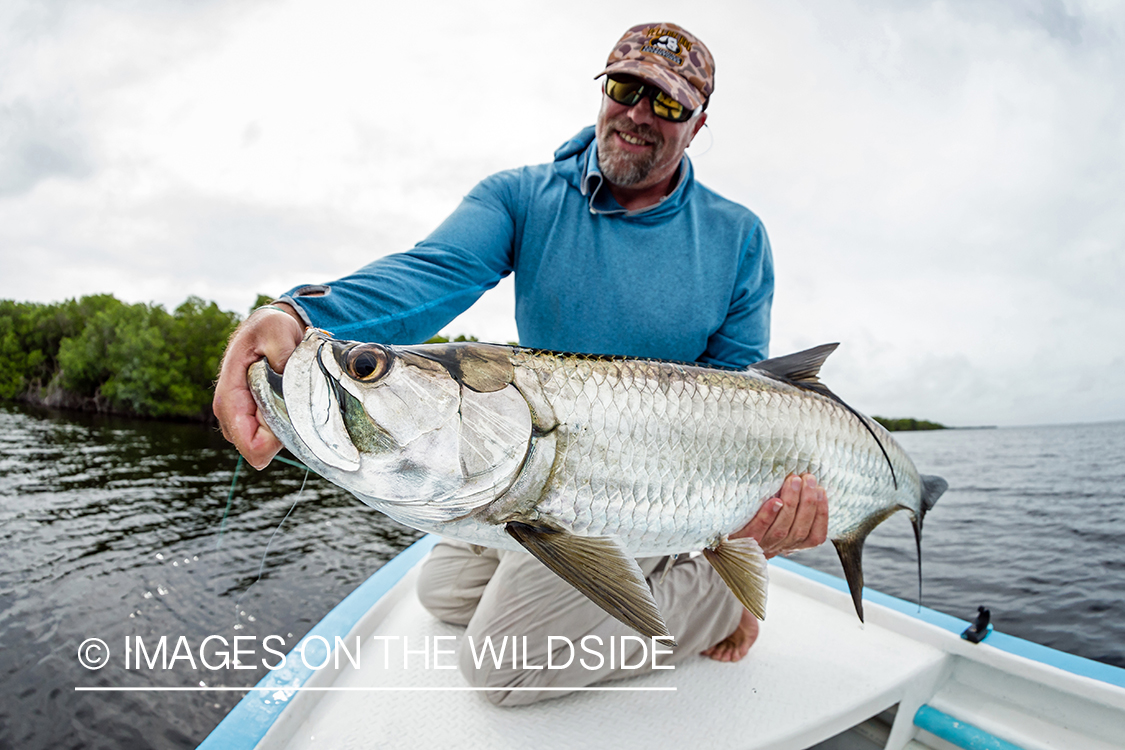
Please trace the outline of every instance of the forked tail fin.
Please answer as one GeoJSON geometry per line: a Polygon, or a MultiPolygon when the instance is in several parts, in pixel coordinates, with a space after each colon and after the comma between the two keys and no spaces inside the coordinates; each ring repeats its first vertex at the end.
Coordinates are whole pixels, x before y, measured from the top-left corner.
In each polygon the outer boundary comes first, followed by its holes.
{"type": "Polygon", "coordinates": [[[921,608],[922,594],[922,563],[921,540],[923,520],[927,512],[932,508],[948,487],[948,482],[941,477],[932,475],[920,475],[922,486],[920,511],[911,517],[916,541],[918,574],[918,603],[921,608]]]}

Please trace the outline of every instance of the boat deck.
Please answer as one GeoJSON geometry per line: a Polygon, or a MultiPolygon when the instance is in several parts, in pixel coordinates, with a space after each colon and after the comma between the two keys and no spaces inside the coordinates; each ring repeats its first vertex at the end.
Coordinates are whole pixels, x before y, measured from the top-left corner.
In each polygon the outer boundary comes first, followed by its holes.
{"type": "MultiPolygon", "coordinates": [[[[362,748],[377,737],[381,746],[526,748],[533,738],[537,747],[588,747],[591,728],[597,727],[597,746],[621,748],[686,747],[692,746],[804,748],[852,726],[901,701],[903,686],[941,665],[944,653],[893,634],[877,639],[867,638],[855,615],[835,610],[811,618],[805,597],[776,584],[770,590],[770,619],[748,659],[733,665],[696,657],[666,672],[612,684],[617,687],[674,688],[674,692],[585,692],[515,709],[494,707],[478,692],[453,691],[428,693],[422,703],[433,708],[431,716],[419,715],[419,695],[414,691],[332,692],[322,695],[296,731],[283,744],[264,743],[262,748],[362,748]],[[809,650],[803,645],[827,632],[833,633],[833,648],[809,650]],[[747,697],[743,702],[715,701],[716,692],[747,697]],[[355,721],[342,723],[339,717],[355,717],[355,721]]],[[[361,663],[378,669],[342,670],[330,681],[333,687],[428,688],[464,686],[459,671],[423,667],[423,654],[412,655],[405,670],[400,642],[374,641],[371,636],[410,636],[410,649],[421,651],[427,637],[453,636],[457,645],[464,629],[438,622],[423,609],[414,593],[414,571],[394,593],[401,601],[365,635],[361,663]]]]}
{"type": "MultiPolygon", "coordinates": [[[[404,747],[559,748],[609,747],[620,748],[709,747],[799,750],[823,743],[823,750],[862,748],[949,748],[956,747],[914,726],[912,719],[923,703],[982,729],[1026,750],[1108,750],[1125,747],[1125,689],[1050,665],[1018,658],[986,644],[970,645],[945,628],[869,600],[866,625],[857,621],[847,592],[809,577],[808,571],[783,561],[771,566],[768,618],[749,657],[734,665],[694,657],[668,671],[608,684],[623,691],[575,693],[521,708],[496,708],[480,693],[467,690],[453,651],[462,646],[463,628],[439,622],[422,608],[414,592],[416,565],[349,626],[337,629],[351,645],[360,637],[360,670],[341,657],[341,666],[294,674],[289,667],[270,676],[278,690],[251,694],[239,707],[244,715],[269,714],[263,738],[238,747],[272,749],[404,747]],[[409,637],[408,668],[403,667],[402,636],[409,637]],[[444,652],[437,665],[432,661],[436,642],[444,652]]],[[[201,748],[221,739],[222,725],[201,748]]]]}

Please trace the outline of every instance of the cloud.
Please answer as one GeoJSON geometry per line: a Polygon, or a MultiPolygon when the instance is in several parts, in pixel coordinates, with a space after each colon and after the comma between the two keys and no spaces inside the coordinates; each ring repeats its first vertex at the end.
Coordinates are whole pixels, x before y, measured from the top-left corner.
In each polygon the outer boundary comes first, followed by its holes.
{"type": "Polygon", "coordinates": [[[717,140],[734,137],[728,123],[750,124],[743,144],[749,158],[729,159],[708,172],[705,157],[696,160],[702,177],[760,211],[772,235],[778,272],[773,351],[779,352],[832,340],[843,341],[832,386],[880,413],[896,403],[901,415],[920,415],[958,423],[1056,421],[1065,413],[1125,417],[1125,399],[1110,386],[1093,385],[1096,396],[1080,404],[1073,395],[1092,386],[1074,381],[1073,372],[1125,355],[1125,343],[1111,332],[1125,321],[1123,245],[1125,217],[1116,207],[1125,196],[1125,150],[1120,127],[1125,66],[1119,43],[1122,11],[1084,5],[1068,6],[1065,20],[1050,3],[1032,7],[1030,15],[1005,4],[866,2],[770,6],[769,27],[785,29],[782,42],[745,54],[718,86],[711,123],[717,140]],[[946,385],[925,388],[927,369],[945,373],[946,385]],[[1070,362],[1069,370],[1044,364],[1045,355],[1070,362]],[[912,404],[890,396],[899,391],[915,396],[912,404]]]}
{"type": "Polygon", "coordinates": [[[91,165],[73,116],[59,111],[37,111],[25,100],[18,100],[8,105],[0,105],[0,196],[17,194],[29,191],[42,180],[52,177],[80,178],[91,174],[91,165]]]}
{"type": "Polygon", "coordinates": [[[1092,20],[1078,3],[1067,3],[1060,0],[1035,0],[1015,3],[1004,0],[956,0],[950,4],[960,14],[990,23],[999,29],[1028,28],[1045,32],[1054,39],[1077,46],[1088,40],[1092,20]]]}
{"type": "MultiPolygon", "coordinates": [[[[654,3],[646,16],[677,20],[706,40],[719,63],[707,134],[690,150],[700,181],[761,214],[773,242],[778,279],[772,349],[776,354],[833,340],[843,343],[826,368],[827,383],[865,410],[958,423],[1019,423],[1125,417],[1125,397],[1110,386],[1125,357],[1125,212],[1125,44],[1125,12],[1117,5],[1086,2],[816,0],[800,3],[654,3]]],[[[448,2],[383,5],[349,0],[191,3],[106,1],[5,4],[0,10],[0,261],[0,297],[48,300],[101,291],[175,306],[190,292],[242,311],[256,295],[341,276],[388,252],[406,249],[438,225],[476,181],[497,170],[547,161],[556,146],[594,118],[600,93],[593,77],[618,34],[638,19],[635,7],[496,0],[480,7],[448,2]]],[[[515,338],[509,282],[453,324],[452,330],[505,341],[515,338]]]]}

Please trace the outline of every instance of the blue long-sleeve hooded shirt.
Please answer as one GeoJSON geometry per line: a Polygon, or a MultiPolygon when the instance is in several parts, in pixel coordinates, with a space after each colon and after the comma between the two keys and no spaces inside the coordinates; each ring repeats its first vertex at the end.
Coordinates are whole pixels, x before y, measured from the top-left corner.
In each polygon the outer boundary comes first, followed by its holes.
{"type": "Polygon", "coordinates": [[[344,338],[393,344],[416,343],[431,337],[507,274],[515,273],[515,314],[521,345],[536,348],[678,360],[741,367],[767,357],[773,284],[772,256],[766,232],[756,214],[695,182],[690,160],[684,156],[676,188],[657,205],[628,212],[613,199],[598,168],[593,126],[587,128],[556,150],[554,162],[501,172],[482,180],[432,234],[409,251],[380,258],[351,275],[330,284],[298,287],[281,298],[297,306],[309,323],[344,338]]]}

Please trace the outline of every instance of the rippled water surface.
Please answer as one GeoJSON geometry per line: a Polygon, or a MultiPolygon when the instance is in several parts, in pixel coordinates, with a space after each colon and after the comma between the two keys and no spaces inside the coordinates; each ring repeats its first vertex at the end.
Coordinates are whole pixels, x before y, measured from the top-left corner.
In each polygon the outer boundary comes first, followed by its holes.
{"type": "MultiPolygon", "coordinates": [[[[419,535],[388,520],[316,476],[277,462],[261,474],[243,467],[225,525],[223,519],[237,455],[215,432],[195,425],[115,420],[0,406],[0,748],[193,748],[239,699],[239,693],[75,693],[76,685],[128,687],[254,684],[266,670],[193,670],[185,658],[163,669],[125,669],[122,651],[126,636],[154,643],[162,634],[197,647],[206,636],[282,636],[287,650],[346,594],[419,535]],[[78,645],[91,636],[103,639],[114,653],[107,667],[92,672],[79,666],[78,645]],[[269,544],[260,581],[259,567],[269,544]]],[[[951,487],[925,522],[925,604],[967,619],[980,603],[991,607],[997,629],[1087,657],[1125,667],[1125,422],[1103,424],[897,434],[923,472],[945,475],[951,487]]],[[[912,600],[917,592],[914,547],[909,521],[900,514],[878,528],[869,540],[864,565],[869,586],[912,600]]],[[[793,558],[836,574],[840,569],[830,545],[793,558]]]]}
{"type": "MultiPolygon", "coordinates": [[[[75,693],[76,685],[128,687],[206,685],[252,686],[267,670],[193,670],[187,660],[175,661],[168,670],[124,669],[123,653],[126,635],[154,644],[164,634],[173,645],[181,634],[195,648],[209,635],[286,638],[285,652],[345,595],[421,534],[397,525],[313,474],[301,492],[305,471],[277,463],[259,474],[243,465],[226,523],[222,523],[238,455],[213,431],[200,426],[61,415],[0,404],[0,747],[25,749],[98,748],[194,748],[238,700],[240,693],[75,693]],[[104,640],[113,654],[107,666],[95,672],[81,668],[77,658],[78,645],[91,636],[104,640]],[[275,529],[260,579],[258,569],[275,529]]],[[[219,648],[206,651],[212,664],[220,664],[219,648]]]]}
{"type": "MultiPolygon", "coordinates": [[[[997,630],[1082,656],[1125,668],[1125,421],[1095,424],[895,433],[921,472],[944,476],[951,487],[925,519],[923,547],[924,605],[966,619],[974,618],[978,604],[989,606],[997,630]]],[[[913,601],[918,597],[915,543],[908,516],[900,512],[881,525],[868,538],[864,556],[865,582],[869,587],[913,601]]],[[[795,555],[791,559],[843,577],[831,544],[795,555]]]]}

